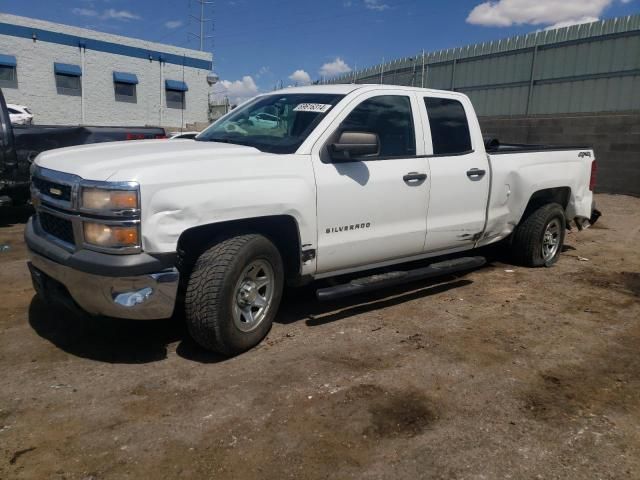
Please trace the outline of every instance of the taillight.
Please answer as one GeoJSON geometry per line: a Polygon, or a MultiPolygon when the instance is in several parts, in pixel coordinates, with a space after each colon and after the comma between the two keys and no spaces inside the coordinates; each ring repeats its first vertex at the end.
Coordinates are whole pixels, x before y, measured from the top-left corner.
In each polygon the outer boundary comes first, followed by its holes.
{"type": "Polygon", "coordinates": [[[590,191],[594,191],[596,186],[597,168],[596,160],[595,159],[592,163],[591,168],[591,174],[589,183],[589,187],[590,191]]]}
{"type": "Polygon", "coordinates": [[[136,133],[127,133],[126,136],[126,140],[136,140],[145,139],[145,135],[144,134],[136,133]]]}
{"type": "Polygon", "coordinates": [[[153,137],[156,139],[167,139],[168,137],[166,135],[162,134],[157,134],[153,137]]]}

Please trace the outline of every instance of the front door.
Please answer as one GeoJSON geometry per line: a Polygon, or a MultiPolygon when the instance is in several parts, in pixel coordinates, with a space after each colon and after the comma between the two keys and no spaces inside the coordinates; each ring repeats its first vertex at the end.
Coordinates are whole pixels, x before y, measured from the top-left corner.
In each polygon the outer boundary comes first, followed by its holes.
{"type": "Polygon", "coordinates": [[[421,119],[413,113],[418,111],[417,99],[412,93],[386,90],[381,92],[369,92],[355,99],[338,118],[339,127],[321,138],[319,147],[314,148],[313,159],[317,188],[318,243],[317,273],[333,272],[420,254],[423,248],[426,231],[426,216],[429,191],[428,162],[423,154],[424,144],[421,134],[416,142],[416,132],[422,132],[421,119]],[[380,149],[378,154],[354,161],[332,161],[328,146],[344,131],[376,133],[379,137],[380,149]]]}

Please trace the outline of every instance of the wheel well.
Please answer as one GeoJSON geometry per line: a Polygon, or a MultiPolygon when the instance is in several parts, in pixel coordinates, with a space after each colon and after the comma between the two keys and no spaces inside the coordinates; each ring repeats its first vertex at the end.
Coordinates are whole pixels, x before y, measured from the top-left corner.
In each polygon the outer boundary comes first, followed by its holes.
{"type": "Polygon", "coordinates": [[[566,210],[568,205],[571,193],[571,189],[568,187],[558,187],[554,188],[544,189],[536,192],[532,195],[523,214],[522,219],[526,218],[531,212],[544,205],[551,203],[558,203],[566,210]]]}
{"type": "Polygon", "coordinates": [[[179,268],[183,272],[190,272],[199,255],[213,244],[222,239],[242,233],[254,233],[261,234],[270,239],[278,249],[282,257],[286,274],[288,279],[296,278],[300,274],[301,260],[301,249],[299,231],[297,223],[293,217],[286,215],[278,215],[243,219],[209,224],[191,228],[183,232],[178,241],[179,268]]]}

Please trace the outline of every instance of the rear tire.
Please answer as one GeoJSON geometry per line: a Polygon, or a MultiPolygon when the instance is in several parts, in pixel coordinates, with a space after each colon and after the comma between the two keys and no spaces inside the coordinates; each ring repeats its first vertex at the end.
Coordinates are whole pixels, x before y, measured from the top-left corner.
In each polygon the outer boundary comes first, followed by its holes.
{"type": "Polygon", "coordinates": [[[515,231],[512,246],[512,253],[516,262],[526,267],[549,267],[556,263],[561,253],[565,238],[566,222],[563,207],[556,203],[550,203],[539,207],[528,214],[521,222],[515,231]]]}
{"type": "Polygon", "coordinates": [[[227,356],[235,355],[250,349],[262,341],[270,329],[281,299],[284,281],[283,263],[278,249],[266,237],[256,234],[243,234],[220,241],[200,255],[196,262],[187,284],[185,300],[185,316],[189,333],[196,342],[205,348],[227,356]]]}

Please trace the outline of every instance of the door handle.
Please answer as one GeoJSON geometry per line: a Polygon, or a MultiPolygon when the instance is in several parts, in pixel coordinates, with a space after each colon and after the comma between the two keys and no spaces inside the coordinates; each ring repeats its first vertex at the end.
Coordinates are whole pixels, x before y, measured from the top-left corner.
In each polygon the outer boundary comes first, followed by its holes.
{"type": "Polygon", "coordinates": [[[483,169],[474,168],[467,171],[466,174],[470,179],[479,179],[483,177],[486,173],[487,172],[483,169]]]}
{"type": "Polygon", "coordinates": [[[423,173],[413,172],[411,172],[403,176],[403,179],[405,183],[414,185],[422,182],[427,179],[427,174],[423,173]]]}

